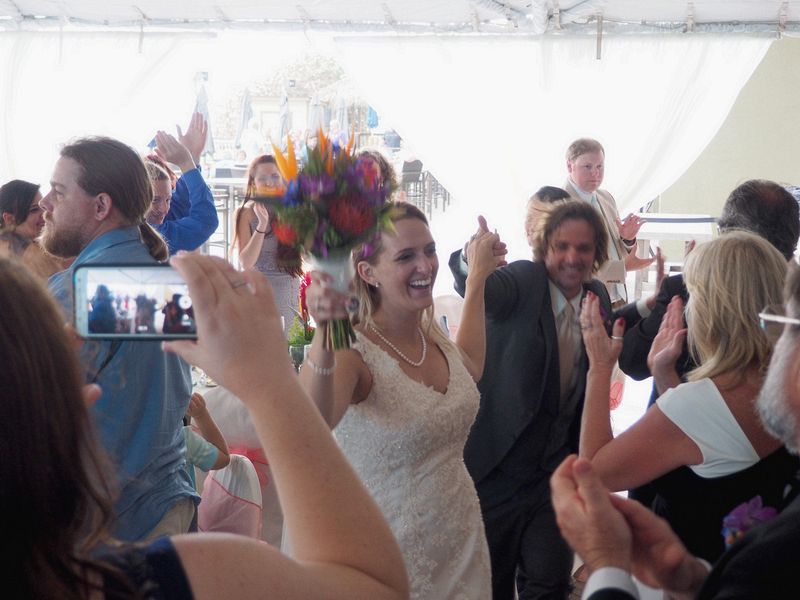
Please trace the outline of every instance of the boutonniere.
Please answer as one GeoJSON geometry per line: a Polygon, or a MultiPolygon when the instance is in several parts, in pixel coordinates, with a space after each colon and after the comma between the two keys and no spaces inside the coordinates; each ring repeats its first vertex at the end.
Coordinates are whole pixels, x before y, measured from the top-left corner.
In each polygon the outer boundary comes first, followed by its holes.
{"type": "Polygon", "coordinates": [[[774,518],[778,513],[775,508],[767,506],[763,506],[762,496],[758,495],[747,502],[741,504],[734,508],[728,515],[723,518],[723,523],[722,534],[725,540],[726,548],[728,548],[739,539],[748,531],[758,524],[768,521],[774,518]]]}

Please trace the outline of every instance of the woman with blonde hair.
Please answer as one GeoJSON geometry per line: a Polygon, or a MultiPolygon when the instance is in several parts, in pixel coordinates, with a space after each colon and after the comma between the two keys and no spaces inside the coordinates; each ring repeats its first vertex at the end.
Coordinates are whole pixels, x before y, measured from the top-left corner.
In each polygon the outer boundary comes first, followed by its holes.
{"type": "Polygon", "coordinates": [[[299,310],[299,286],[303,274],[301,256],[295,248],[282,242],[280,231],[276,231],[274,210],[258,200],[259,194],[267,194],[272,190],[280,189],[284,184],[275,159],[272,155],[260,155],[253,160],[248,169],[245,199],[243,205],[235,212],[235,235],[231,248],[236,248],[240,266],[244,269],[251,269],[262,273],[267,279],[272,287],[279,310],[284,322],[284,330],[287,332],[299,310]]]}
{"type": "Polygon", "coordinates": [[[672,300],[647,360],[661,396],[642,418],[615,438],[612,433],[607,401],[609,374],[622,348],[623,323],[616,322],[610,339],[602,327],[596,298],[590,297],[580,319],[590,364],[580,440],[580,454],[592,460],[595,470],[611,490],[625,490],[655,480],[654,510],[667,520],[692,553],[713,562],[724,550],[722,519],[739,505],[760,495],[764,505],[782,507],[784,490],[798,468],[798,461],[787,453],[780,441],[765,431],[757,416],[755,404],[771,356],[772,344],[759,325],[758,313],[765,307],[780,302],[788,263],[768,241],[747,232],[733,231],[696,248],[687,259],[683,275],[690,294],[686,312],[687,329],[683,327],[683,303],[678,296],[672,300]],[[681,383],[675,368],[686,335],[698,367],[689,373],[687,383],[681,383]]]}
{"type": "MultiPolygon", "coordinates": [[[[461,323],[455,343],[449,340],[434,319],[432,290],[438,270],[437,251],[424,214],[413,205],[395,202],[391,219],[394,229],[354,252],[356,296],[359,302],[354,322],[358,340],[352,348],[333,352],[324,349],[321,336],[316,336],[301,372],[301,381],[334,431],[340,446],[382,510],[401,546],[410,578],[412,599],[484,599],[491,596],[489,557],[477,494],[463,461],[463,448],[480,403],[476,383],[482,374],[485,354],[484,282],[503,257],[494,257],[492,249],[497,234],[484,233],[469,246],[470,269],[461,323]]],[[[347,299],[330,288],[326,276],[313,271],[313,283],[306,294],[310,313],[318,323],[346,316],[347,299]]]]}

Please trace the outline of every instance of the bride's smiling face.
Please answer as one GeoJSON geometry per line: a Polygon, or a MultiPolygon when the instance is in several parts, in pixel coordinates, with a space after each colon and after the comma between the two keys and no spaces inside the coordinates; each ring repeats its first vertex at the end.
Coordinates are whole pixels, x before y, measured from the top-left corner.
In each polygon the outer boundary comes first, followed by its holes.
{"type": "Polygon", "coordinates": [[[416,218],[406,218],[394,222],[395,234],[384,233],[381,240],[382,246],[377,262],[368,269],[366,280],[372,285],[379,284],[378,290],[381,298],[381,307],[385,310],[397,309],[420,310],[429,307],[433,301],[432,292],[439,266],[435,243],[428,227],[424,222],[416,218]]]}

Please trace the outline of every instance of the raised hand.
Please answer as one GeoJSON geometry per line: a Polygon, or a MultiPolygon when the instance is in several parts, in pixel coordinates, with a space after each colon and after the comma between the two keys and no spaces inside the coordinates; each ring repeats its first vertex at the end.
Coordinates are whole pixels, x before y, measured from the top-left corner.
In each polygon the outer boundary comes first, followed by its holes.
{"type": "Polygon", "coordinates": [[[636,248],[635,248],[625,256],[624,262],[626,271],[634,271],[648,268],[652,264],[657,260],[657,257],[639,257],[636,253],[636,248]]]}
{"type": "Polygon", "coordinates": [[[641,218],[637,215],[631,213],[622,221],[616,218],[616,222],[620,237],[625,240],[632,240],[636,238],[641,227],[646,221],[641,218]]]}
{"type": "Polygon", "coordinates": [[[658,333],[654,339],[647,360],[648,368],[656,380],[656,386],[660,393],[678,384],[680,379],[675,368],[676,363],[682,352],[687,333],[683,315],[684,307],[683,300],[678,296],[674,296],[670,302],[660,325],[658,333]]]}
{"type": "Polygon", "coordinates": [[[666,256],[662,254],[660,247],[656,247],[656,252],[655,258],[656,264],[656,273],[655,290],[657,294],[661,287],[664,280],[668,275],[665,268],[666,256]]]}
{"type": "Polygon", "coordinates": [[[266,205],[260,202],[253,202],[253,209],[258,219],[257,228],[260,231],[266,231],[269,226],[270,222],[270,216],[266,205]]]}
{"type": "Polygon", "coordinates": [[[306,291],[306,302],[309,314],[318,325],[324,322],[346,318],[348,314],[348,308],[352,308],[353,300],[352,296],[339,292],[334,288],[331,276],[320,271],[311,271],[311,282],[306,291]]]}
{"type": "Polygon", "coordinates": [[[294,378],[294,370],[289,360],[265,360],[265,358],[286,356],[286,343],[284,332],[269,283],[263,275],[254,271],[239,272],[221,258],[185,253],[180,253],[171,257],[170,261],[187,283],[193,303],[198,331],[198,341],[172,341],[163,343],[164,350],[174,352],[191,364],[199,366],[211,377],[243,400],[257,397],[252,390],[262,389],[266,382],[278,382],[294,378]]]}
{"type": "Polygon", "coordinates": [[[184,135],[179,125],[176,125],[177,134],[177,138],[190,152],[195,164],[199,164],[201,154],[205,146],[208,133],[208,123],[200,112],[193,113],[188,127],[184,135]]]}
{"type": "Polygon", "coordinates": [[[495,247],[499,240],[499,236],[495,233],[490,233],[487,231],[473,238],[467,245],[467,254],[468,264],[470,265],[469,278],[486,279],[496,268],[505,264],[504,254],[498,255],[495,254],[495,247]]]}
{"type": "Polygon", "coordinates": [[[656,247],[656,252],[655,258],[656,266],[656,277],[654,291],[645,301],[648,308],[652,311],[655,307],[657,302],[657,298],[664,281],[667,277],[667,273],[665,267],[666,256],[662,254],[660,247],[656,247]]]}
{"type": "MultiPolygon", "coordinates": [[[[489,233],[489,229],[485,217],[479,214],[478,219],[478,228],[476,232],[465,244],[463,250],[463,256],[469,265],[469,256],[468,248],[471,242],[476,239],[481,235],[489,233]]],[[[492,250],[495,257],[500,257],[496,264],[497,267],[507,264],[505,257],[507,253],[507,245],[501,241],[498,235],[492,246],[492,250]]]]}
{"type": "Polygon", "coordinates": [[[191,396],[189,405],[186,412],[188,416],[194,419],[198,418],[206,412],[206,405],[204,397],[195,391],[191,396]]]}
{"type": "Polygon", "coordinates": [[[611,495],[593,471],[589,460],[572,455],[564,460],[554,473],[550,481],[552,500],[557,522],[563,536],[572,548],[579,554],[590,571],[609,566],[631,571],[632,531],[625,518],[611,503],[611,495]]]}
{"type": "Polygon", "coordinates": [[[156,140],[157,146],[155,150],[156,154],[165,161],[179,166],[183,173],[194,169],[196,165],[188,149],[173,136],[163,131],[156,132],[156,140]]]}
{"type": "Polygon", "coordinates": [[[624,319],[617,319],[613,325],[611,338],[607,334],[604,320],[600,313],[600,304],[599,299],[593,292],[588,292],[583,301],[580,317],[581,332],[591,368],[604,368],[611,372],[621,352],[623,344],[623,336],[625,325],[624,319]]]}

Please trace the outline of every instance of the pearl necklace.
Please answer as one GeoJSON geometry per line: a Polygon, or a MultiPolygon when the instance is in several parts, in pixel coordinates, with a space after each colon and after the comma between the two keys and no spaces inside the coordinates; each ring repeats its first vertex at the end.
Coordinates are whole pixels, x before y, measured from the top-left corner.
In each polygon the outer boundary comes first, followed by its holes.
{"type": "Polygon", "coordinates": [[[418,325],[417,330],[422,340],[422,355],[420,361],[412,361],[391,342],[384,336],[378,328],[371,324],[369,326],[372,331],[403,360],[414,367],[420,367],[425,361],[427,354],[427,343],[424,335],[420,327],[418,325]]]}

